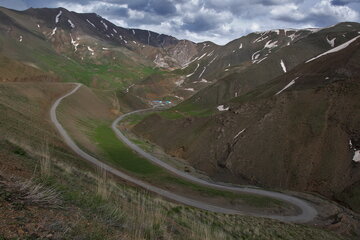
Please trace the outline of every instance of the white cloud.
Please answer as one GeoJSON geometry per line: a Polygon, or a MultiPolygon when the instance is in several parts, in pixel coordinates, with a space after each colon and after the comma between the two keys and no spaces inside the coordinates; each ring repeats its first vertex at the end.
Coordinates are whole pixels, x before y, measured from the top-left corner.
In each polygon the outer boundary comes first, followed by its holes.
{"type": "Polygon", "coordinates": [[[347,6],[340,6],[336,5],[336,6],[331,4],[331,0],[322,0],[318,3],[311,9],[311,13],[317,15],[331,16],[335,18],[336,18],[337,21],[355,21],[359,20],[359,13],[347,6]]]}
{"type": "Polygon", "coordinates": [[[276,18],[286,18],[288,17],[293,19],[297,21],[300,21],[305,18],[305,15],[301,12],[299,8],[296,4],[290,3],[291,4],[287,4],[280,6],[274,7],[270,12],[271,15],[276,18]]]}

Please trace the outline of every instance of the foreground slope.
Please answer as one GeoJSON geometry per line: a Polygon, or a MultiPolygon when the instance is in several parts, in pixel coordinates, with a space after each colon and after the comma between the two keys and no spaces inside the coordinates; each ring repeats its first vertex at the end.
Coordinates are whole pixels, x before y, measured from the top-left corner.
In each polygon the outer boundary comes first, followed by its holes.
{"type": "MultiPolygon", "coordinates": [[[[36,238],[69,239],[79,238],[88,239],[152,239],[161,237],[165,239],[202,239],[206,235],[210,239],[237,239],[241,238],[254,239],[283,238],[304,239],[345,239],[339,235],[322,230],[294,224],[287,224],[264,219],[209,213],[167,202],[147,193],[126,186],[117,179],[89,166],[66,148],[52,128],[47,113],[53,101],[70,90],[71,86],[66,84],[30,83],[1,83],[0,88],[0,121],[5,124],[0,125],[1,162],[0,181],[0,201],[2,207],[0,225],[0,238],[36,238]],[[33,127],[24,129],[24,125],[33,127]]],[[[95,98],[96,104],[105,104],[95,98]]]]}

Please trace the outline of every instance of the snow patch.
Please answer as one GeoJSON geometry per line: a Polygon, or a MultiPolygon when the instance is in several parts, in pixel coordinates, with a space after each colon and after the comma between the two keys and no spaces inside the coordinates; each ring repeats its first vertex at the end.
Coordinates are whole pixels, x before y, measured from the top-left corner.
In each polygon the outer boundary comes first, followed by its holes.
{"type": "Polygon", "coordinates": [[[326,37],[326,39],[329,44],[332,48],[336,45],[335,44],[336,37],[332,39],[328,39],[328,37],[326,37]]]}
{"type": "Polygon", "coordinates": [[[288,36],[291,40],[292,42],[296,37],[296,33],[294,33],[288,36]]]}
{"type": "Polygon", "coordinates": [[[243,129],[234,136],[234,140],[235,139],[247,129],[245,128],[243,129]]]}
{"type": "Polygon", "coordinates": [[[184,69],[190,65],[192,63],[198,59],[198,57],[195,58],[189,62],[185,64],[182,68],[183,69],[184,69]]]}
{"type": "Polygon", "coordinates": [[[184,100],[184,98],[182,97],[180,97],[176,95],[173,97],[180,99],[180,100],[184,100]]]}
{"type": "Polygon", "coordinates": [[[278,45],[277,46],[278,41],[270,42],[273,40],[269,40],[265,45],[264,48],[270,48],[271,49],[277,47],[278,45]]]}
{"type": "Polygon", "coordinates": [[[274,32],[278,35],[280,34],[280,30],[278,29],[276,30],[271,30],[274,32]]]}
{"type": "Polygon", "coordinates": [[[23,36],[20,36],[19,38],[19,42],[22,42],[23,40],[23,36]]]}
{"type": "Polygon", "coordinates": [[[106,30],[108,30],[108,26],[103,20],[99,21],[102,23],[106,30]]]}
{"type": "Polygon", "coordinates": [[[56,15],[55,20],[56,25],[59,21],[61,14],[62,16],[62,11],[61,11],[56,15]]]}
{"type": "Polygon", "coordinates": [[[306,63],[310,62],[323,56],[331,53],[337,52],[347,47],[353,42],[357,40],[360,36],[358,36],[354,38],[334,48],[330,49],[330,50],[323,53],[317,56],[306,61],[306,63]]]}
{"type": "Polygon", "coordinates": [[[37,27],[40,28],[40,26],[41,25],[37,24],[37,27]]]}
{"type": "Polygon", "coordinates": [[[355,152],[354,153],[353,159],[351,159],[355,162],[360,162],[360,150],[355,149],[353,146],[351,139],[349,141],[349,146],[351,150],[352,148],[355,152]]]}
{"type": "Polygon", "coordinates": [[[203,78],[203,80],[202,78],[200,82],[204,83],[208,83],[208,81],[207,80],[203,78]]]}
{"type": "Polygon", "coordinates": [[[352,161],[353,160],[355,162],[360,162],[360,150],[359,150],[355,151],[352,161]]]}
{"type": "Polygon", "coordinates": [[[208,64],[207,66],[208,66],[212,63],[214,62],[217,57],[216,55],[208,64]]]}
{"type": "Polygon", "coordinates": [[[94,55],[94,51],[91,47],[87,46],[87,49],[92,53],[90,54],[94,55]]]}
{"type": "Polygon", "coordinates": [[[78,48],[79,43],[73,39],[72,35],[70,33],[71,40],[71,44],[74,46],[75,50],[74,52],[78,51],[77,50],[77,46],[78,48]]]}
{"type": "Polygon", "coordinates": [[[103,47],[102,49],[106,51],[108,51],[110,49],[108,48],[103,47]]]}
{"type": "Polygon", "coordinates": [[[286,73],[287,72],[286,67],[283,60],[281,60],[280,64],[282,68],[282,70],[286,73]]]}
{"type": "Polygon", "coordinates": [[[148,37],[147,42],[149,43],[147,43],[149,46],[151,34],[149,30],[148,33],[148,37]]]}
{"type": "Polygon", "coordinates": [[[201,50],[201,51],[205,48],[211,45],[207,45],[205,42],[201,50]]]}
{"type": "Polygon", "coordinates": [[[260,56],[257,56],[261,50],[257,51],[252,54],[251,60],[253,61],[255,60],[260,56]],[[257,58],[256,59],[256,57],[257,57],[257,58]]]}
{"type": "Polygon", "coordinates": [[[113,32],[116,33],[118,33],[117,30],[113,28],[113,32]]]}
{"type": "Polygon", "coordinates": [[[313,33],[315,33],[323,29],[324,28],[306,28],[308,29],[303,29],[309,31],[313,33]]]}
{"type": "Polygon", "coordinates": [[[75,26],[71,20],[69,18],[68,20],[69,25],[70,23],[71,28],[75,28],[75,26]]]}
{"type": "Polygon", "coordinates": [[[199,74],[199,78],[201,78],[206,69],[206,67],[204,67],[204,68],[200,75],[199,74]]]}
{"type": "Polygon", "coordinates": [[[285,36],[288,34],[286,33],[292,31],[297,32],[297,30],[290,28],[286,29],[283,29],[284,31],[285,36]]]}
{"type": "Polygon", "coordinates": [[[130,88],[134,86],[134,84],[131,84],[130,86],[126,88],[125,92],[128,93],[130,89],[130,88]]]}
{"type": "Polygon", "coordinates": [[[51,37],[52,37],[56,34],[57,28],[58,27],[55,27],[52,32],[50,36],[51,37]]]}
{"type": "Polygon", "coordinates": [[[242,42],[239,47],[239,49],[242,49],[243,45],[242,42]]]}
{"type": "Polygon", "coordinates": [[[189,91],[195,92],[193,91],[195,91],[194,88],[184,88],[184,90],[189,91]]]}
{"type": "Polygon", "coordinates": [[[180,87],[184,82],[184,80],[178,80],[180,81],[176,81],[175,84],[176,86],[180,87]]]}
{"type": "Polygon", "coordinates": [[[297,77],[294,79],[282,89],[274,95],[278,95],[285,90],[294,84],[295,84],[295,81],[299,78],[297,77]]]}
{"type": "Polygon", "coordinates": [[[186,75],[186,77],[190,77],[191,76],[196,72],[200,65],[198,62],[197,66],[194,71],[190,74],[186,75]]]}
{"type": "Polygon", "coordinates": [[[95,28],[97,27],[92,23],[92,22],[87,19],[86,20],[89,24],[95,28]]]}
{"type": "Polygon", "coordinates": [[[135,34],[135,30],[132,30],[133,34],[134,36],[135,34]]]}
{"type": "Polygon", "coordinates": [[[259,36],[261,37],[259,37],[252,42],[255,43],[260,42],[268,38],[269,36],[264,37],[264,35],[265,35],[269,32],[264,32],[259,36]]]}
{"type": "Polygon", "coordinates": [[[259,60],[254,61],[255,64],[255,61],[257,65],[258,64],[265,60],[266,59],[268,58],[266,57],[263,58],[259,60]]]}
{"type": "Polygon", "coordinates": [[[224,105],[221,105],[217,106],[218,111],[228,111],[229,109],[229,107],[225,108],[224,105]]]}
{"type": "Polygon", "coordinates": [[[206,53],[205,53],[200,57],[197,59],[200,60],[208,54],[206,53]]]}

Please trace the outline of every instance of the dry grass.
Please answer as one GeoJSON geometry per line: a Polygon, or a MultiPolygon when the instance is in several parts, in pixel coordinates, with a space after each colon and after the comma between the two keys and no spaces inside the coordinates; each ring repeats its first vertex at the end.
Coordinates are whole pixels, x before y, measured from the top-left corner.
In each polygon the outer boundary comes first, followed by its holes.
{"type": "Polygon", "coordinates": [[[51,174],[51,158],[49,145],[49,141],[46,139],[44,139],[44,141],[41,147],[40,167],[40,172],[42,177],[49,177],[51,174]]]}
{"type": "Polygon", "coordinates": [[[38,205],[50,207],[55,207],[57,208],[62,206],[62,201],[60,196],[61,194],[53,188],[45,186],[40,183],[36,183],[33,179],[23,180],[16,180],[10,177],[11,181],[6,179],[10,179],[0,170],[0,179],[4,179],[0,183],[1,185],[14,194],[12,201],[21,201],[26,204],[33,205],[33,204],[38,205]]]}
{"type": "Polygon", "coordinates": [[[46,187],[41,184],[36,183],[30,180],[29,181],[23,182],[19,182],[15,183],[15,188],[17,188],[19,192],[22,199],[30,203],[55,207],[57,207],[61,206],[60,194],[54,189],[46,187]]]}
{"type": "Polygon", "coordinates": [[[96,176],[97,184],[97,192],[96,190],[97,195],[101,197],[102,199],[106,199],[108,198],[110,193],[109,193],[108,189],[107,176],[107,171],[104,169],[100,167],[98,167],[97,170],[98,175],[96,176]]]}
{"type": "MultiPolygon", "coordinates": [[[[240,216],[233,216],[211,213],[169,202],[140,189],[124,185],[101,169],[91,171],[89,166],[79,165],[80,160],[66,150],[44,117],[48,112],[51,100],[55,99],[53,90],[47,90],[48,87],[42,87],[41,94],[36,94],[35,101],[33,95],[24,98],[18,87],[0,85],[0,138],[8,141],[24,150],[26,155],[18,155],[18,161],[25,161],[34,168],[40,165],[33,175],[38,181],[14,181],[13,186],[25,202],[47,206],[76,205],[82,212],[81,218],[88,221],[79,221],[78,229],[72,228],[64,233],[64,239],[74,239],[86,235],[83,239],[123,239],[127,240],[152,239],[180,240],[185,239],[207,240],[232,239],[338,239],[338,237],[320,230],[297,225],[280,223],[275,221],[257,218],[240,216]],[[43,175],[51,178],[55,183],[52,187],[38,182],[43,175]],[[91,229],[86,227],[88,222],[104,227],[91,229]]],[[[26,171],[32,172],[33,168],[26,171]]]]}

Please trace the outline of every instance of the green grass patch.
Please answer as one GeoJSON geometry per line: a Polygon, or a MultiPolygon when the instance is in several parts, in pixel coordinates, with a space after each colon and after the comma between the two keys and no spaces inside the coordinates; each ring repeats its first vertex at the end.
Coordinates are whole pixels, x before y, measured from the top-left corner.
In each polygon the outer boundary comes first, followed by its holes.
{"type": "Polygon", "coordinates": [[[228,191],[224,191],[195,184],[184,180],[183,179],[173,178],[167,178],[166,180],[172,183],[185,186],[191,188],[191,189],[206,195],[206,196],[213,197],[222,197],[233,200],[238,199],[243,201],[247,204],[251,206],[263,208],[265,207],[284,206],[285,203],[279,200],[271,198],[263,197],[259,195],[242,193],[237,193],[228,191]]]}
{"type": "MultiPolygon", "coordinates": [[[[223,197],[232,200],[239,199],[250,206],[259,207],[283,206],[285,204],[278,200],[257,195],[236,193],[228,191],[223,191],[199,185],[193,183],[173,176],[165,171],[161,168],[153,164],[147,160],[139,156],[121,142],[115,135],[111,128],[101,123],[95,130],[94,138],[98,145],[105,154],[106,159],[115,166],[128,171],[141,177],[146,180],[151,180],[151,181],[161,185],[166,184],[177,185],[180,187],[184,187],[200,193],[200,194],[211,197],[223,197]]],[[[141,141],[139,145],[143,144],[141,141]]]]}
{"type": "Polygon", "coordinates": [[[162,169],[150,163],[150,162],[134,153],[131,149],[126,146],[117,138],[115,134],[109,126],[103,125],[99,125],[95,130],[94,139],[98,144],[98,145],[104,152],[108,161],[115,166],[119,167],[126,170],[136,174],[143,175],[155,175],[163,172],[162,169]]]}
{"type": "Polygon", "coordinates": [[[146,113],[132,114],[124,119],[123,121],[131,125],[135,125],[142,121],[143,119],[152,114],[153,114],[152,112],[148,112],[146,113]]]}
{"type": "Polygon", "coordinates": [[[187,117],[207,117],[212,115],[216,112],[215,111],[214,109],[207,108],[203,108],[194,104],[190,102],[184,102],[186,103],[181,103],[178,105],[170,109],[164,111],[158,112],[160,113],[158,114],[167,119],[173,120],[175,119],[179,119],[187,117]]]}

